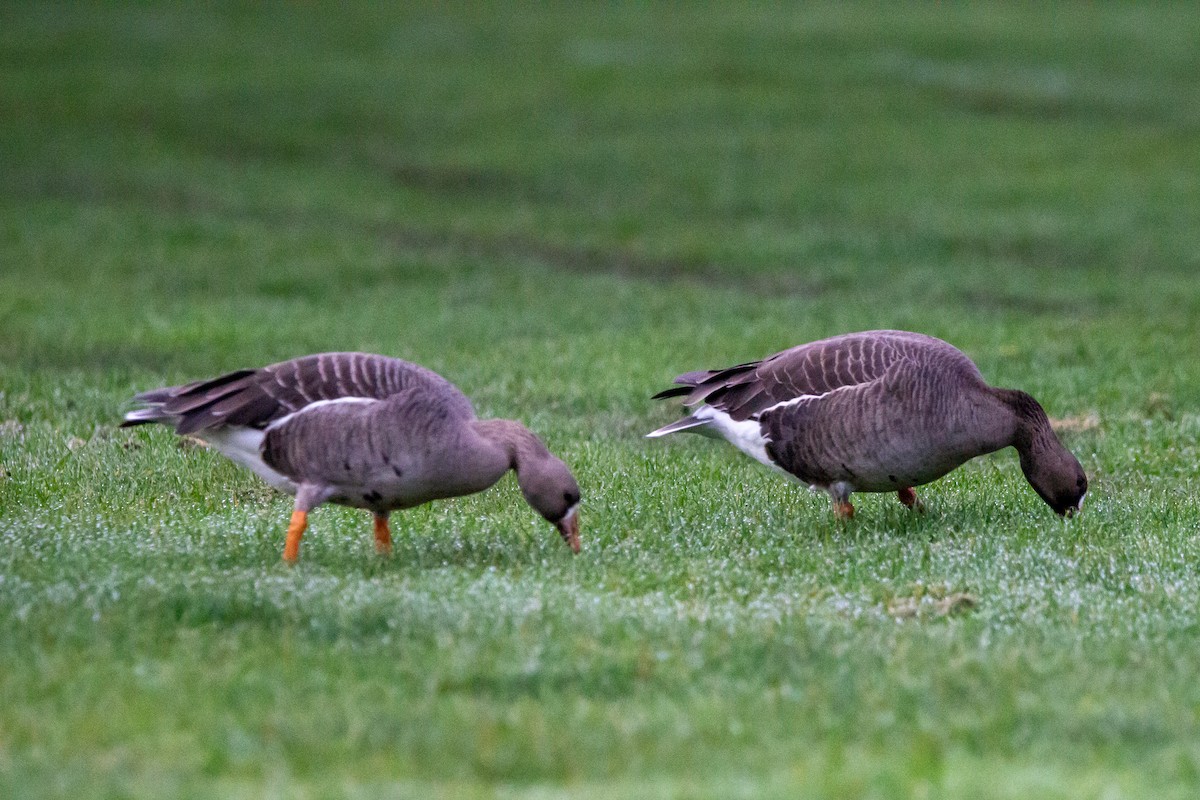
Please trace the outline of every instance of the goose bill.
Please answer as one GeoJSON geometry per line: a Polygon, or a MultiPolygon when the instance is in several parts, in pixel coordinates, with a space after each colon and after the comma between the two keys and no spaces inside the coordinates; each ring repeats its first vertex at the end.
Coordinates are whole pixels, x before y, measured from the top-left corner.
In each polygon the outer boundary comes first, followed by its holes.
{"type": "Polygon", "coordinates": [[[1067,507],[1064,513],[1064,517],[1070,518],[1079,513],[1082,512],[1085,495],[1080,498],[1075,505],[1067,507]]]}
{"type": "Polygon", "coordinates": [[[579,536],[579,515],[578,506],[572,508],[555,524],[560,534],[563,539],[574,553],[579,553],[581,548],[579,536]]]}

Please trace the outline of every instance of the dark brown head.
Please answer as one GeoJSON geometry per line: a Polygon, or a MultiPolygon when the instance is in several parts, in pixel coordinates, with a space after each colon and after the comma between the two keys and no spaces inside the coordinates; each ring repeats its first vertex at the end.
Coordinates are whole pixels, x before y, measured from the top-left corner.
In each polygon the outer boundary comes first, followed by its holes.
{"type": "Polygon", "coordinates": [[[1021,467],[1028,481],[1043,500],[1059,515],[1069,516],[1081,511],[1088,486],[1087,478],[1077,459],[1054,438],[1055,447],[1042,448],[1037,453],[1021,454],[1021,467]]]}
{"type": "Polygon", "coordinates": [[[1081,511],[1088,486],[1087,477],[1075,456],[1063,446],[1051,426],[1048,418],[1041,406],[1030,396],[1022,392],[1013,392],[1013,406],[1019,418],[1017,435],[1014,444],[1019,453],[1022,472],[1038,494],[1058,515],[1069,516],[1081,511]]]}

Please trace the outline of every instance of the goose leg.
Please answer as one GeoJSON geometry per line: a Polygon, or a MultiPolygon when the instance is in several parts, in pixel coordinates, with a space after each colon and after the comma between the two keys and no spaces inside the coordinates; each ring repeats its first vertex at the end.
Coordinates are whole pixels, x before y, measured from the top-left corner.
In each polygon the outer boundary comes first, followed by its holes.
{"type": "Polygon", "coordinates": [[[855,511],[853,506],[849,501],[849,496],[852,490],[851,486],[844,482],[837,482],[830,485],[829,490],[833,503],[834,516],[839,519],[853,519],[855,511]]]}
{"type": "Polygon", "coordinates": [[[376,513],[374,517],[374,535],[376,552],[381,555],[389,555],[392,550],[392,544],[388,520],[388,515],[385,513],[376,513]]]}
{"type": "Polygon", "coordinates": [[[925,509],[924,504],[911,486],[898,490],[897,495],[900,502],[907,507],[918,512],[924,512],[925,509]]]}
{"type": "Polygon", "coordinates": [[[289,564],[294,564],[298,560],[300,540],[307,526],[307,512],[298,509],[293,511],[287,533],[285,547],[283,553],[283,560],[289,564]]]}
{"type": "Polygon", "coordinates": [[[330,489],[314,484],[302,483],[298,488],[293,512],[287,532],[283,560],[289,564],[295,564],[299,557],[300,540],[307,526],[307,513],[313,508],[328,499],[330,489]]]}

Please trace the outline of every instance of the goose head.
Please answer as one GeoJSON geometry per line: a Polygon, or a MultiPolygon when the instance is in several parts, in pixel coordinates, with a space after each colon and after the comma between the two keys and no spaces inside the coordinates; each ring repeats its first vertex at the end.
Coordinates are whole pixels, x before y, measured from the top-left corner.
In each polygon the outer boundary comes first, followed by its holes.
{"type": "Polygon", "coordinates": [[[523,461],[517,465],[517,482],[527,503],[558,530],[562,538],[575,554],[580,551],[579,520],[580,489],[568,467],[558,458],[546,453],[540,457],[523,461]]]}
{"type": "Polygon", "coordinates": [[[1088,488],[1087,477],[1078,460],[1058,439],[1043,408],[1029,395],[1023,392],[1010,390],[997,390],[999,395],[1006,400],[1014,412],[1016,427],[1013,444],[1018,451],[1022,470],[1029,483],[1043,500],[1059,515],[1070,516],[1082,510],[1083,501],[1088,488]]]}
{"type": "Polygon", "coordinates": [[[1042,499],[1058,514],[1069,517],[1081,510],[1088,486],[1087,477],[1077,459],[1055,439],[1053,445],[1031,449],[1028,454],[1021,453],[1021,468],[1030,484],[1042,499]]]}
{"type": "MultiPolygon", "coordinates": [[[[581,495],[578,484],[566,464],[551,453],[539,439],[521,423],[512,420],[492,419],[475,421],[473,427],[477,434],[498,453],[504,470],[515,469],[518,484],[527,503],[555,527],[573,552],[578,553],[580,549],[578,509],[581,495]]],[[[498,480],[498,474],[490,479],[498,480]]]]}

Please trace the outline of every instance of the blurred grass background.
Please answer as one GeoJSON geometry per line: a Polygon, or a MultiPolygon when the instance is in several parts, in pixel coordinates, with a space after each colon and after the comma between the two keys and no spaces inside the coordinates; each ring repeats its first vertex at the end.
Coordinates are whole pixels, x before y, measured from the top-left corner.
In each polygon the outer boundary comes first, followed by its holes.
{"type": "Polygon", "coordinates": [[[1007,797],[1193,797],[1200,772],[1196,533],[1200,382],[1200,19],[1188,4],[620,4],[217,4],[7,3],[0,29],[0,793],[8,796],[1007,797]],[[375,560],[363,516],[335,508],[315,514],[299,569],[277,564],[289,503],[207,452],[180,449],[167,431],[114,431],[132,392],[324,349],[360,349],[406,357],[441,371],[474,398],[481,414],[521,417],[576,469],[585,493],[584,554],[574,560],[505,483],[486,494],[415,510],[397,519],[397,556],[375,560]],[[1028,490],[1010,453],[979,460],[924,491],[930,514],[909,516],[890,498],[864,498],[851,529],[833,523],[825,505],[708,441],[643,442],[639,436],[675,413],[645,399],[682,370],[733,364],[832,333],[879,327],[920,329],[962,346],[995,384],[1024,387],[1042,400],[1093,478],[1086,515],[1065,526],[1028,490]]]}

